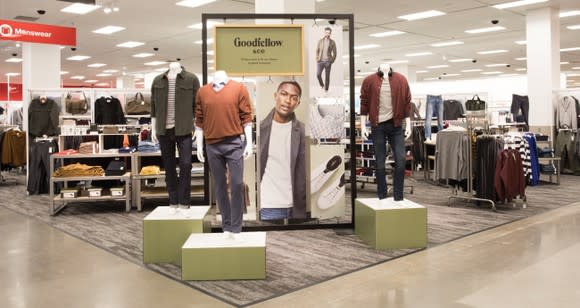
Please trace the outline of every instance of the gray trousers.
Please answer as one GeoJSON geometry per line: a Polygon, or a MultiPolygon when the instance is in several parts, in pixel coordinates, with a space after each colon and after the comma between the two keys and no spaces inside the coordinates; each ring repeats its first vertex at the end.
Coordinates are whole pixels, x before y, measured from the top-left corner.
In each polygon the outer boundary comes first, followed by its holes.
{"type": "Polygon", "coordinates": [[[237,233],[241,232],[242,224],[244,200],[243,187],[243,145],[240,137],[236,136],[228,138],[221,142],[214,144],[208,144],[206,147],[208,162],[213,181],[217,201],[222,218],[222,230],[237,233]],[[227,171],[229,171],[229,183],[231,191],[231,198],[228,194],[227,171]]]}

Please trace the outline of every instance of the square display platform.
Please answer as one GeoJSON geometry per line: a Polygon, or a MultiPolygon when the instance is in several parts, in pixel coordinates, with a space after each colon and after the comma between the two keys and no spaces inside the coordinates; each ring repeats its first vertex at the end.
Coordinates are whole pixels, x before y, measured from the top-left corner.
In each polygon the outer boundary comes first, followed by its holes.
{"type": "Polygon", "coordinates": [[[143,223],[143,263],[172,263],[177,265],[181,265],[181,248],[191,233],[197,233],[210,232],[210,221],[205,219],[210,207],[208,206],[192,206],[187,210],[180,209],[173,213],[169,206],[159,206],[144,218],[143,223]]]}
{"type": "Polygon", "coordinates": [[[249,279],[265,279],[266,275],[266,232],[242,232],[236,239],[228,238],[222,233],[191,234],[185,243],[182,248],[182,280],[226,280],[249,279]]]}
{"type": "Polygon", "coordinates": [[[384,199],[380,200],[376,198],[357,198],[355,201],[355,234],[370,246],[378,250],[415,248],[423,248],[427,246],[427,208],[409,200],[395,201],[391,198],[384,199]]]}

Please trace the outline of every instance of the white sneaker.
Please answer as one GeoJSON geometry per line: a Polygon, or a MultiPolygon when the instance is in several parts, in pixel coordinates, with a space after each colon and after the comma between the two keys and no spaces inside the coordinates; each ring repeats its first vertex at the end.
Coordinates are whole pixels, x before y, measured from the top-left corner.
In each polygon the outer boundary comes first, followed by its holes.
{"type": "Polygon", "coordinates": [[[178,209],[178,205],[169,205],[169,212],[171,215],[175,215],[176,214],[178,209]]]}
{"type": "Polygon", "coordinates": [[[325,164],[322,164],[313,171],[311,175],[311,194],[316,193],[328,180],[338,169],[342,162],[342,158],[338,155],[335,155],[329,159],[325,164]]]}
{"type": "Polygon", "coordinates": [[[345,186],[346,182],[344,173],[339,179],[332,184],[332,185],[322,192],[317,201],[317,205],[320,209],[325,210],[331,207],[337,203],[340,199],[344,197],[345,193],[345,186]]]}
{"type": "Polygon", "coordinates": [[[224,238],[227,239],[231,239],[233,238],[233,234],[229,231],[224,231],[223,234],[224,238]]]}
{"type": "Polygon", "coordinates": [[[236,241],[240,241],[241,239],[241,233],[230,233],[232,234],[231,238],[236,241]]]}

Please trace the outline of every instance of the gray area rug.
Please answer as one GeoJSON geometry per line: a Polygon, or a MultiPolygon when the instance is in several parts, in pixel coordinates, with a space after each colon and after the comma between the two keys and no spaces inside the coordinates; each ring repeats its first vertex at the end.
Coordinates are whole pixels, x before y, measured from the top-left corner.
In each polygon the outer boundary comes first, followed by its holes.
{"type": "MultiPolygon", "coordinates": [[[[245,306],[278,296],[342,275],[405,255],[417,250],[376,251],[370,248],[350,232],[327,229],[318,230],[269,231],[267,235],[267,279],[260,280],[182,282],[194,288],[235,306],[245,306]]],[[[180,268],[171,264],[146,265],[142,264],[142,220],[157,204],[146,203],[144,212],[124,212],[124,203],[85,203],[71,204],[53,218],[48,213],[48,195],[26,196],[25,185],[0,185],[0,205],[22,214],[36,218],[56,228],[133,262],[179,281],[181,275],[180,268]]],[[[405,197],[428,207],[428,234],[430,247],[523,218],[531,216],[575,202],[580,181],[580,177],[562,176],[561,186],[546,184],[527,188],[528,208],[499,205],[498,212],[491,211],[486,203],[480,207],[462,202],[454,202],[451,207],[447,207],[448,188],[433,185],[420,181],[407,181],[415,186],[413,195],[409,194],[405,197]]],[[[372,185],[367,185],[365,190],[359,190],[358,197],[375,197],[372,185]]]]}

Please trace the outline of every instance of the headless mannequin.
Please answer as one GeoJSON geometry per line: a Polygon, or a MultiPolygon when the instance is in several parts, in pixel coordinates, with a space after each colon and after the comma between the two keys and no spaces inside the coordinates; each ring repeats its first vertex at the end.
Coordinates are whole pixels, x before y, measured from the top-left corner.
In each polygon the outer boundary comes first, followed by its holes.
{"type": "MultiPolygon", "coordinates": [[[[370,133],[367,128],[366,125],[367,119],[368,121],[368,116],[364,115],[360,115],[361,129],[361,135],[363,139],[364,140],[368,140],[370,133]]],[[[392,67],[388,64],[381,64],[378,69],[377,73],[380,77],[382,73],[383,75],[382,77],[386,78],[392,74],[392,67]],[[388,76],[384,76],[386,71],[388,76]]],[[[408,118],[405,118],[405,129],[404,133],[405,139],[408,139],[411,135],[411,128],[410,117],[406,117],[408,118]]]]}
{"type": "MultiPolygon", "coordinates": [[[[253,154],[252,145],[253,141],[252,136],[252,126],[253,125],[249,124],[244,127],[244,133],[246,140],[246,145],[243,153],[244,159],[248,158],[253,154]]],[[[213,77],[214,91],[218,92],[228,83],[229,79],[226,72],[222,70],[215,72],[213,77]]],[[[203,133],[203,129],[196,126],[195,131],[196,142],[197,148],[197,157],[200,162],[205,162],[205,158],[203,154],[204,144],[203,142],[204,138],[203,133]]]]}
{"type": "MultiPolygon", "coordinates": [[[[171,62],[169,65],[169,70],[166,76],[170,79],[175,79],[179,73],[181,73],[182,69],[181,64],[178,62],[171,62]]],[[[157,143],[158,143],[158,139],[156,135],[156,121],[155,116],[154,118],[152,114],[151,123],[151,138],[152,142],[157,143]]]]}

